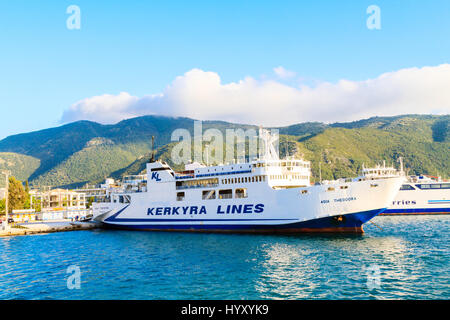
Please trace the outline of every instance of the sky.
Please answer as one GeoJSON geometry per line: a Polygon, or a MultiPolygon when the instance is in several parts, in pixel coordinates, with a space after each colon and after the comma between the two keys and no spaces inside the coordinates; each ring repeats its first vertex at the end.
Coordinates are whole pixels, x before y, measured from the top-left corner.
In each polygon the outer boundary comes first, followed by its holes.
{"type": "Polygon", "coordinates": [[[8,1],[0,0],[0,102],[1,114],[0,139],[13,134],[38,130],[84,119],[105,123],[114,123],[126,118],[147,114],[159,114],[267,125],[285,125],[307,121],[350,121],[377,115],[381,116],[411,113],[450,114],[450,1],[377,0],[305,1],[111,1],[8,1]],[[67,10],[72,4],[80,9],[80,28],[68,29],[68,21],[74,23],[73,12],[67,10]],[[370,5],[379,7],[379,29],[373,28],[374,11],[367,12],[370,5]]]}

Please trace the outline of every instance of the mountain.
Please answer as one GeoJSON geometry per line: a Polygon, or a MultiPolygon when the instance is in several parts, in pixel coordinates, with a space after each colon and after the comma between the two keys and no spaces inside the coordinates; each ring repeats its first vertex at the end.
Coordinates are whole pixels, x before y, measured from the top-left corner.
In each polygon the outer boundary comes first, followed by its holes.
{"type": "MultiPolygon", "coordinates": [[[[155,135],[155,145],[158,157],[165,159],[170,163],[171,150],[176,143],[170,141],[172,132],[180,127],[186,129],[193,135],[194,120],[187,118],[177,118],[158,116],[144,116],[125,120],[113,125],[104,125],[89,121],[79,121],[58,127],[27,133],[10,136],[0,141],[0,169],[9,169],[19,180],[29,180],[30,184],[74,187],[89,183],[97,183],[109,176],[118,178],[127,174],[135,174],[143,169],[150,156],[151,144],[151,137],[155,135]]],[[[313,161],[313,174],[318,175],[319,161],[322,165],[322,177],[326,179],[357,175],[363,163],[370,165],[383,160],[396,161],[401,155],[411,174],[439,174],[446,177],[450,177],[450,135],[449,130],[450,116],[418,115],[404,115],[392,117],[376,117],[352,122],[327,124],[316,122],[303,123],[279,128],[280,136],[280,151],[282,156],[296,154],[313,161]]],[[[220,121],[202,121],[203,130],[215,128],[223,132],[227,129],[257,129],[257,126],[236,124],[220,121]]]]}

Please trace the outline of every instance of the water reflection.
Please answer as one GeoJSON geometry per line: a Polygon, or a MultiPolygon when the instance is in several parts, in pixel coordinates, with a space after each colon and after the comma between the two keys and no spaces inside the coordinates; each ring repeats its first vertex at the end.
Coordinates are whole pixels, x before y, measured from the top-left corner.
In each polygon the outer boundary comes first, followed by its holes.
{"type": "Polygon", "coordinates": [[[449,268],[449,242],[450,216],[428,218],[412,217],[408,219],[378,218],[376,222],[383,230],[368,225],[365,235],[310,235],[288,236],[134,232],[101,230],[97,231],[82,231],[18,237],[0,238],[0,298],[7,299],[263,299],[445,299],[450,297],[449,268]],[[66,270],[69,265],[79,266],[81,271],[81,290],[68,290],[66,284],[66,270]],[[368,287],[368,274],[372,266],[379,266],[380,286],[373,288],[368,287]]]}
{"type": "MultiPolygon", "coordinates": [[[[424,267],[423,262],[415,258],[415,252],[409,247],[407,241],[399,237],[376,237],[368,235],[358,237],[350,236],[325,236],[297,237],[298,242],[289,237],[289,243],[281,242],[276,242],[264,247],[264,258],[261,264],[260,278],[255,282],[255,290],[261,293],[263,297],[273,299],[296,299],[311,298],[320,299],[356,297],[364,299],[371,298],[383,299],[399,283],[406,284],[411,283],[419,279],[424,267]],[[379,267],[380,287],[375,290],[367,285],[369,275],[368,271],[371,266],[379,267]]],[[[410,293],[404,288],[406,295],[410,293]]]]}

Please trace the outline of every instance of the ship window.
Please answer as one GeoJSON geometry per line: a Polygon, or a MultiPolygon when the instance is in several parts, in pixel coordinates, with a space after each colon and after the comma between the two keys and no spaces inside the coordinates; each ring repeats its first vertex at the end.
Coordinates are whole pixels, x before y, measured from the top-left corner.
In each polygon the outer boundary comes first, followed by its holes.
{"type": "Polygon", "coordinates": [[[430,185],[428,184],[420,184],[415,186],[419,187],[421,189],[430,189],[430,185]]]}
{"type": "Polygon", "coordinates": [[[329,191],[335,191],[335,188],[331,187],[330,187],[326,190],[329,191]]]}
{"type": "Polygon", "coordinates": [[[216,198],[215,191],[216,190],[206,190],[202,192],[202,199],[205,200],[209,200],[214,199],[216,198]]]}
{"type": "Polygon", "coordinates": [[[444,189],[450,189],[450,183],[446,183],[448,184],[441,184],[441,188],[444,189]]]}
{"type": "Polygon", "coordinates": [[[342,186],[339,188],[344,189],[348,189],[348,186],[342,186]]]}
{"type": "Polygon", "coordinates": [[[303,194],[307,194],[308,192],[308,190],[302,190],[301,193],[303,194]]]}
{"type": "Polygon", "coordinates": [[[185,197],[185,192],[177,192],[177,195],[176,200],[179,201],[183,201],[185,197]]]}
{"type": "Polygon", "coordinates": [[[415,188],[410,185],[406,184],[405,184],[401,186],[400,190],[415,190],[415,188]]]}
{"type": "Polygon", "coordinates": [[[219,199],[231,199],[232,197],[232,189],[227,189],[223,190],[219,190],[219,199]]]}
{"type": "Polygon", "coordinates": [[[248,197],[247,193],[247,189],[245,188],[238,188],[240,189],[236,189],[235,193],[235,197],[238,198],[246,198],[248,197]]]}
{"type": "Polygon", "coordinates": [[[431,189],[440,189],[440,184],[431,184],[431,189]]]}

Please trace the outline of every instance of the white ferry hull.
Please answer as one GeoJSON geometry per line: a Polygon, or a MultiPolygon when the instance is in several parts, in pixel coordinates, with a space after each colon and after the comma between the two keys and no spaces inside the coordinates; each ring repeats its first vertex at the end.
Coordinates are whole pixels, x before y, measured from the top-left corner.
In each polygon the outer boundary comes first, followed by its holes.
{"type": "MultiPolygon", "coordinates": [[[[94,203],[94,218],[109,227],[115,228],[140,230],[220,232],[281,233],[324,232],[363,233],[363,224],[384,211],[394,199],[404,179],[399,177],[372,181],[363,181],[312,186],[308,187],[275,190],[263,183],[252,186],[247,198],[219,199],[188,201],[160,200],[165,198],[159,193],[146,192],[132,194],[130,204],[114,203],[94,203]]],[[[201,189],[189,191],[194,193],[192,198],[201,199],[201,189]]]]}
{"type": "MultiPolygon", "coordinates": [[[[401,190],[389,206],[383,213],[383,215],[420,215],[443,214],[450,214],[450,188],[442,189],[420,189],[418,186],[422,185],[422,183],[411,183],[410,185],[415,187],[417,189],[411,190],[401,190]]],[[[431,183],[435,185],[440,185],[440,183],[431,183]]]]}

